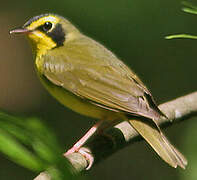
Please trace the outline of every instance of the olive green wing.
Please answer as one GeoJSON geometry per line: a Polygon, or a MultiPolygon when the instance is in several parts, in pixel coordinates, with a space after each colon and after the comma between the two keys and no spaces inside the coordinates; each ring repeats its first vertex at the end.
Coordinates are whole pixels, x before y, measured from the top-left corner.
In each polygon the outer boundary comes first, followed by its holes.
{"type": "Polygon", "coordinates": [[[116,111],[126,112],[131,114],[144,116],[152,119],[159,116],[159,113],[150,107],[149,100],[152,101],[148,91],[142,83],[138,80],[137,75],[133,76],[129,73],[129,69],[123,69],[127,67],[124,65],[120,66],[116,64],[100,63],[87,63],[71,62],[66,60],[66,56],[64,60],[62,60],[62,56],[58,61],[58,58],[51,58],[51,56],[46,56],[45,60],[43,73],[45,77],[53,83],[64,88],[69,91],[78,96],[98,106],[116,111]]]}

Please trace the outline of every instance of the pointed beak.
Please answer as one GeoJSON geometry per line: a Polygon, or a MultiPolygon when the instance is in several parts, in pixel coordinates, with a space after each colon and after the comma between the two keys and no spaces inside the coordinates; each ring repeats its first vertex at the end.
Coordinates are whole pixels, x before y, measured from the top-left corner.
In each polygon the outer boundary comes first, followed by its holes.
{"type": "Polygon", "coordinates": [[[31,31],[27,29],[23,28],[19,28],[17,29],[12,30],[8,33],[13,34],[27,34],[31,33],[31,31]]]}

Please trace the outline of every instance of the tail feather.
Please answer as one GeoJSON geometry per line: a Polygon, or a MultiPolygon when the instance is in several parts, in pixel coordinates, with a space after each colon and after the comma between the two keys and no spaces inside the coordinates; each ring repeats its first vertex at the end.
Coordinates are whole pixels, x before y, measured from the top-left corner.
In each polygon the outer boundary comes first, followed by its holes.
{"type": "Polygon", "coordinates": [[[140,120],[131,119],[133,120],[129,120],[130,123],[135,130],[144,138],[155,151],[161,158],[171,166],[175,168],[178,166],[179,166],[184,169],[187,164],[187,161],[183,155],[172,145],[160,130],[160,129],[157,128],[157,125],[153,126],[140,120]]]}
{"type": "Polygon", "coordinates": [[[177,166],[178,164],[181,168],[185,169],[185,167],[187,164],[187,159],[173,146],[162,132],[160,132],[161,135],[166,144],[168,144],[168,145],[172,150],[174,154],[175,152],[176,156],[175,155],[176,159],[177,163],[178,162],[177,166]]]}

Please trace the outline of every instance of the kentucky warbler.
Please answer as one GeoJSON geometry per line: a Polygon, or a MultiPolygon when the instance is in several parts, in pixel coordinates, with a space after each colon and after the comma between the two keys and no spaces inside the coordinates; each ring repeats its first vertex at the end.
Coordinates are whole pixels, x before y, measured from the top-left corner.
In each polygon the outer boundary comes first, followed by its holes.
{"type": "MultiPolygon", "coordinates": [[[[83,34],[71,23],[63,17],[53,14],[43,14],[32,18],[25,23],[22,28],[16,29],[9,32],[16,33],[25,34],[31,42],[35,56],[35,65],[37,73],[42,83],[45,87],[59,102],[77,112],[84,115],[99,119],[99,121],[69,150],[64,154],[68,154],[79,151],[81,147],[93,133],[101,127],[102,122],[107,122],[113,124],[120,121],[127,120],[131,125],[152,147],[163,160],[173,167],[179,166],[185,168],[187,161],[181,153],[174,147],[170,143],[161,131],[158,125],[157,121],[163,114],[156,105],[150,92],[133,71],[128,67],[114,54],[99,43],[83,34]],[[143,120],[139,117],[144,117],[148,120],[143,120]]],[[[82,154],[89,158],[85,152],[82,154]]]]}

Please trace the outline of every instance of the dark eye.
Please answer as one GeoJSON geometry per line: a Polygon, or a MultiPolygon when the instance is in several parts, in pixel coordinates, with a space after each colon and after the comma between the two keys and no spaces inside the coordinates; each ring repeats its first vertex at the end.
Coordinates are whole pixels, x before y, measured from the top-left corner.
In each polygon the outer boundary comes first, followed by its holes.
{"type": "Polygon", "coordinates": [[[42,27],[43,31],[47,32],[48,31],[52,28],[52,23],[50,22],[45,22],[45,23],[42,27]]]}

